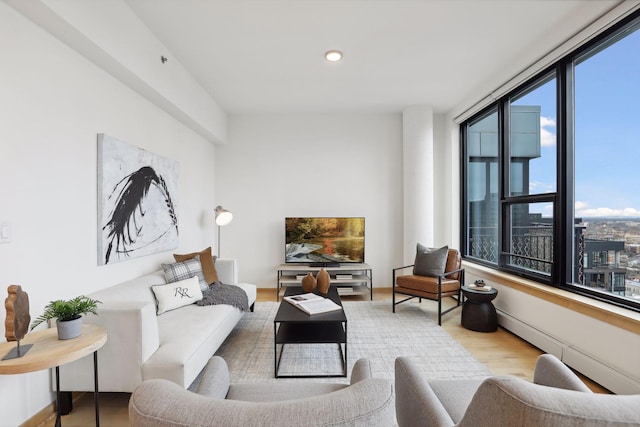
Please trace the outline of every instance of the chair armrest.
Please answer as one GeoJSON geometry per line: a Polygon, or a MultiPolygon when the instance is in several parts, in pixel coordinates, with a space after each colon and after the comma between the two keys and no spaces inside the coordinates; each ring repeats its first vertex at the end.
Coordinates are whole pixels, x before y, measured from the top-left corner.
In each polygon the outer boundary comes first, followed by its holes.
{"type": "Polygon", "coordinates": [[[570,390],[586,392],[591,393],[591,390],[581,381],[577,375],[561,361],[556,357],[550,354],[543,354],[537,358],[533,381],[536,384],[565,389],[570,390]]]}
{"type": "Polygon", "coordinates": [[[637,408],[640,403],[640,395],[622,395],[586,393],[534,384],[519,378],[502,376],[489,378],[480,385],[459,425],[460,427],[489,425],[494,426],[528,425],[535,426],[620,426],[640,425],[640,413],[637,408]]]}
{"type": "Polygon", "coordinates": [[[461,269],[452,270],[444,273],[438,276],[442,276],[443,278],[449,276],[453,274],[460,273],[464,273],[465,269],[463,268],[459,268],[461,269]]]}
{"type": "Polygon", "coordinates": [[[411,264],[413,265],[409,265],[401,267],[393,268],[393,272],[395,273],[396,271],[412,267],[414,267],[415,264],[411,264]]]}
{"type": "Polygon", "coordinates": [[[361,358],[356,361],[352,369],[350,383],[352,385],[356,383],[373,377],[372,372],[371,365],[369,359],[361,358]]]}
{"type": "Polygon", "coordinates": [[[396,414],[398,425],[405,427],[422,426],[454,426],[453,420],[415,364],[408,358],[404,357],[400,357],[395,360],[395,382],[396,404],[396,414]]]}
{"type": "Polygon", "coordinates": [[[218,399],[224,399],[227,395],[230,383],[230,377],[228,367],[224,359],[218,356],[213,356],[206,365],[203,371],[200,382],[196,390],[196,393],[208,397],[218,399]]]}
{"type": "Polygon", "coordinates": [[[301,426],[348,426],[393,425],[395,421],[393,409],[393,388],[390,380],[382,379],[370,379],[331,393],[313,397],[276,402],[252,402],[214,399],[191,392],[168,380],[156,379],[146,381],[136,388],[129,401],[129,421],[131,426],[158,427],[194,426],[231,427],[264,425],[286,427],[301,426]]]}
{"type": "Polygon", "coordinates": [[[414,265],[407,265],[409,266],[398,267],[393,269],[392,272],[392,287],[394,287],[395,289],[396,283],[396,272],[400,270],[412,267],[414,267],[414,265]]]}
{"type": "MultiPolygon", "coordinates": [[[[142,366],[146,361],[159,347],[159,336],[155,304],[145,301],[104,302],[98,306],[98,315],[88,315],[83,318],[83,322],[103,326],[107,332],[107,343],[98,351],[99,371],[99,381],[100,391],[109,392],[132,392],[138,384],[142,383],[142,366]]],[[[93,357],[86,357],[77,361],[61,366],[60,373],[61,391],[94,391],[93,370],[93,357]]]]}

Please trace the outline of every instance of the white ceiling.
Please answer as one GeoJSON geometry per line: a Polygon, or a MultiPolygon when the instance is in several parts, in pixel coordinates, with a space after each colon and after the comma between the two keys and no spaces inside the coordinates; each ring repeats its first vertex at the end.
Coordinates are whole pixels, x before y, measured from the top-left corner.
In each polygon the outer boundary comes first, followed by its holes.
{"type": "Polygon", "coordinates": [[[412,105],[426,105],[441,113],[478,100],[540,58],[618,4],[617,0],[273,0],[125,0],[166,47],[168,60],[176,59],[188,69],[223,109],[230,113],[346,112],[398,112],[412,105]],[[331,48],[345,52],[341,63],[327,63],[322,55],[331,48]]]}

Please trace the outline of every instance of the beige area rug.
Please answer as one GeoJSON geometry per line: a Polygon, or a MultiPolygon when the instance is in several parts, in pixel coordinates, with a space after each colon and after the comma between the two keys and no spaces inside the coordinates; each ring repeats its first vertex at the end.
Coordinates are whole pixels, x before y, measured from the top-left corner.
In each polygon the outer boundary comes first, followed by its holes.
{"type": "MultiPolygon", "coordinates": [[[[462,346],[415,304],[407,303],[396,309],[396,314],[392,313],[390,301],[346,301],[342,303],[348,320],[348,374],[358,358],[370,358],[374,376],[394,380],[394,360],[401,355],[415,359],[427,379],[444,378],[480,378],[490,375],[489,369],[479,362],[462,346]]],[[[308,379],[274,379],[274,319],[279,303],[273,302],[256,303],[255,312],[246,314],[216,353],[225,359],[229,366],[232,382],[281,381],[317,381],[348,382],[348,378],[308,379]]],[[[285,345],[280,370],[280,374],[333,374],[342,372],[337,344],[316,345],[285,345]]]]}

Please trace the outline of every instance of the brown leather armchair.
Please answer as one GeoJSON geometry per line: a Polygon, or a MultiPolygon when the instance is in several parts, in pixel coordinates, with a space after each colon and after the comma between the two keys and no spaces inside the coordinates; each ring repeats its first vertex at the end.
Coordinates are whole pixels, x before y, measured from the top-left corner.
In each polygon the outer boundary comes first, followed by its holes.
{"type": "Polygon", "coordinates": [[[455,249],[449,249],[444,273],[436,277],[416,275],[414,274],[397,276],[397,272],[407,268],[414,267],[414,265],[410,265],[393,269],[392,309],[395,314],[395,306],[401,303],[417,297],[420,302],[422,298],[438,301],[438,325],[441,325],[441,320],[442,314],[445,314],[455,309],[461,305],[462,301],[461,287],[464,286],[464,270],[461,266],[461,255],[459,251],[455,249]],[[451,297],[456,299],[456,305],[442,312],[442,297],[451,297]],[[396,293],[408,296],[409,297],[396,302],[396,293]]]}

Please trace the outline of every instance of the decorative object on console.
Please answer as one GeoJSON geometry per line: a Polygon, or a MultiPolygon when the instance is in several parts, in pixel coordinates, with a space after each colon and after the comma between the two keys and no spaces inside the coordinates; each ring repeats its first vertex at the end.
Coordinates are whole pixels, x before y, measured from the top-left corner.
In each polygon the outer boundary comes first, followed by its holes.
{"type": "Polygon", "coordinates": [[[200,261],[199,256],[193,258],[182,262],[178,262],[171,264],[161,264],[164,272],[167,283],[171,283],[184,280],[193,277],[197,277],[201,291],[207,289],[208,285],[205,280],[203,274],[200,261]]]}
{"type": "Polygon", "coordinates": [[[32,330],[40,324],[48,320],[56,319],[58,338],[62,340],[75,338],[80,335],[82,326],[82,316],[91,313],[97,315],[97,305],[102,302],[83,295],[67,300],[58,300],[52,301],[45,306],[43,314],[33,321],[30,328],[32,330]]]}
{"type": "Polygon", "coordinates": [[[233,214],[229,211],[225,209],[219,204],[215,209],[215,221],[218,227],[218,257],[220,257],[221,250],[220,249],[220,227],[227,225],[231,222],[233,218],[233,214]]]}
{"type": "Polygon", "coordinates": [[[5,324],[5,338],[9,341],[17,341],[17,346],[4,356],[2,360],[10,359],[14,358],[21,357],[32,347],[32,344],[21,346],[20,342],[27,333],[30,321],[28,294],[22,290],[21,286],[17,285],[10,285],[8,288],[8,296],[5,300],[6,315],[5,324]]]}
{"type": "Polygon", "coordinates": [[[201,251],[187,254],[175,254],[173,255],[176,262],[183,262],[195,258],[197,255],[200,262],[203,275],[206,283],[210,285],[214,283],[219,281],[219,280],[215,266],[214,260],[212,257],[212,250],[210,246],[205,249],[201,251]]]}
{"type": "Polygon", "coordinates": [[[178,162],[157,155],[104,134],[98,134],[98,264],[102,265],[173,249],[178,246],[177,196],[178,180],[178,162]]]}
{"type": "Polygon", "coordinates": [[[316,278],[318,291],[323,294],[327,294],[329,290],[330,284],[330,277],[327,271],[323,268],[318,272],[318,273],[316,278]]]}
{"type": "Polygon", "coordinates": [[[309,272],[302,280],[301,285],[302,283],[302,287],[305,292],[312,292],[316,289],[317,281],[315,277],[309,272]]]}

